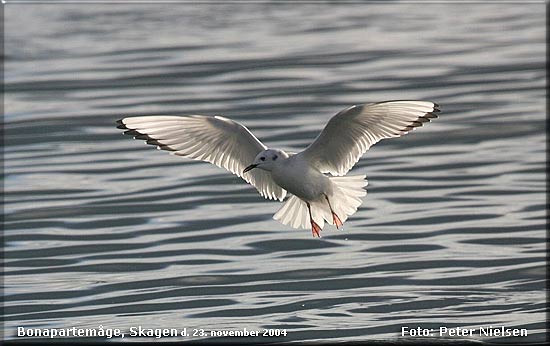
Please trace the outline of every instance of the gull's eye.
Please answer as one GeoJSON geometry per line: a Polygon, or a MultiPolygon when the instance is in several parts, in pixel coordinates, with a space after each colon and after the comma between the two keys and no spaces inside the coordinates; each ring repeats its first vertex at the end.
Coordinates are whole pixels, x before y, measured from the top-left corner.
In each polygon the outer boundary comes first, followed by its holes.
{"type": "Polygon", "coordinates": [[[275,160],[279,157],[276,155],[275,155],[273,156],[273,160],[275,160]]]}
{"type": "Polygon", "coordinates": [[[265,161],[265,157],[260,157],[261,162],[262,161],[265,161]]]}

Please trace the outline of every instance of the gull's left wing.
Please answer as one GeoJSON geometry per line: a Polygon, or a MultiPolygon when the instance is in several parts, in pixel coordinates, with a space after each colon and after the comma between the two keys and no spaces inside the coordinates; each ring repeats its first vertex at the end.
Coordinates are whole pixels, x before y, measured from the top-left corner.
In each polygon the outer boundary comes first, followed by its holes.
{"type": "Polygon", "coordinates": [[[383,139],[402,136],[438,116],[435,114],[440,111],[439,106],[433,102],[423,101],[387,101],[385,102],[373,103],[353,106],[341,111],[331,118],[323,130],[311,145],[297,155],[302,155],[311,164],[322,172],[338,176],[345,175],[371,146],[383,139]]]}
{"type": "Polygon", "coordinates": [[[269,172],[258,169],[243,175],[244,168],[251,164],[258,153],[267,149],[246,127],[235,121],[219,116],[213,116],[191,115],[192,116],[147,116],[129,117],[118,120],[118,128],[127,130],[125,134],[132,135],[136,139],[142,139],[160,149],[170,151],[176,155],[212,163],[227,170],[240,177],[255,187],[264,198],[283,200],[287,192],[273,181],[269,172]]]}

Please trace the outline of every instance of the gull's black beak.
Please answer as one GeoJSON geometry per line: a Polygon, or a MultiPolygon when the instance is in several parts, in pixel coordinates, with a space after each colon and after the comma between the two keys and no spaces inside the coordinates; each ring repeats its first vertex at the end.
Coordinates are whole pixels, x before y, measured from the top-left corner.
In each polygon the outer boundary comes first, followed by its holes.
{"type": "Polygon", "coordinates": [[[250,165],[243,170],[243,174],[246,173],[251,170],[257,167],[257,164],[252,164],[250,165]]]}

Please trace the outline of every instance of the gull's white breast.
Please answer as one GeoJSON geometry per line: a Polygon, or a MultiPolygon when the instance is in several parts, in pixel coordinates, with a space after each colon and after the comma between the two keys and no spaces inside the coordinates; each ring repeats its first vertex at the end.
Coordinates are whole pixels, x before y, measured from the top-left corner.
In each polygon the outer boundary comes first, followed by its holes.
{"type": "Polygon", "coordinates": [[[330,196],[332,195],[332,184],[328,178],[309,164],[298,154],[278,162],[274,166],[271,172],[273,181],[289,192],[306,201],[316,201],[323,197],[323,194],[330,196]]]}

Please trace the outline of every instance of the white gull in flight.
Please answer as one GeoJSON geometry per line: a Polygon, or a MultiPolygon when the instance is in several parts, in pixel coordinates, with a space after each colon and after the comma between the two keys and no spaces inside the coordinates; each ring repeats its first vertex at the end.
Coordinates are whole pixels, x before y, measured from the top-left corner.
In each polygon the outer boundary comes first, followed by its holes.
{"type": "Polygon", "coordinates": [[[325,221],[340,228],[350,215],[355,213],[362,202],[361,197],[366,196],[366,175],[344,176],[371,146],[385,138],[399,137],[435,118],[440,110],[437,104],[426,101],[386,101],[352,106],[341,111],[331,118],[320,134],[305,150],[296,154],[277,149],[269,149],[253,135],[246,127],[235,121],[219,116],[190,115],[186,116],[141,116],[124,118],[118,121],[118,128],[125,129],[125,133],[144,140],[160,149],[170,151],[176,155],[209,162],[228,170],[252,185],[266,198],[282,201],[288,193],[292,194],[273,218],[293,228],[311,228],[313,236],[319,237],[325,221]]]}

